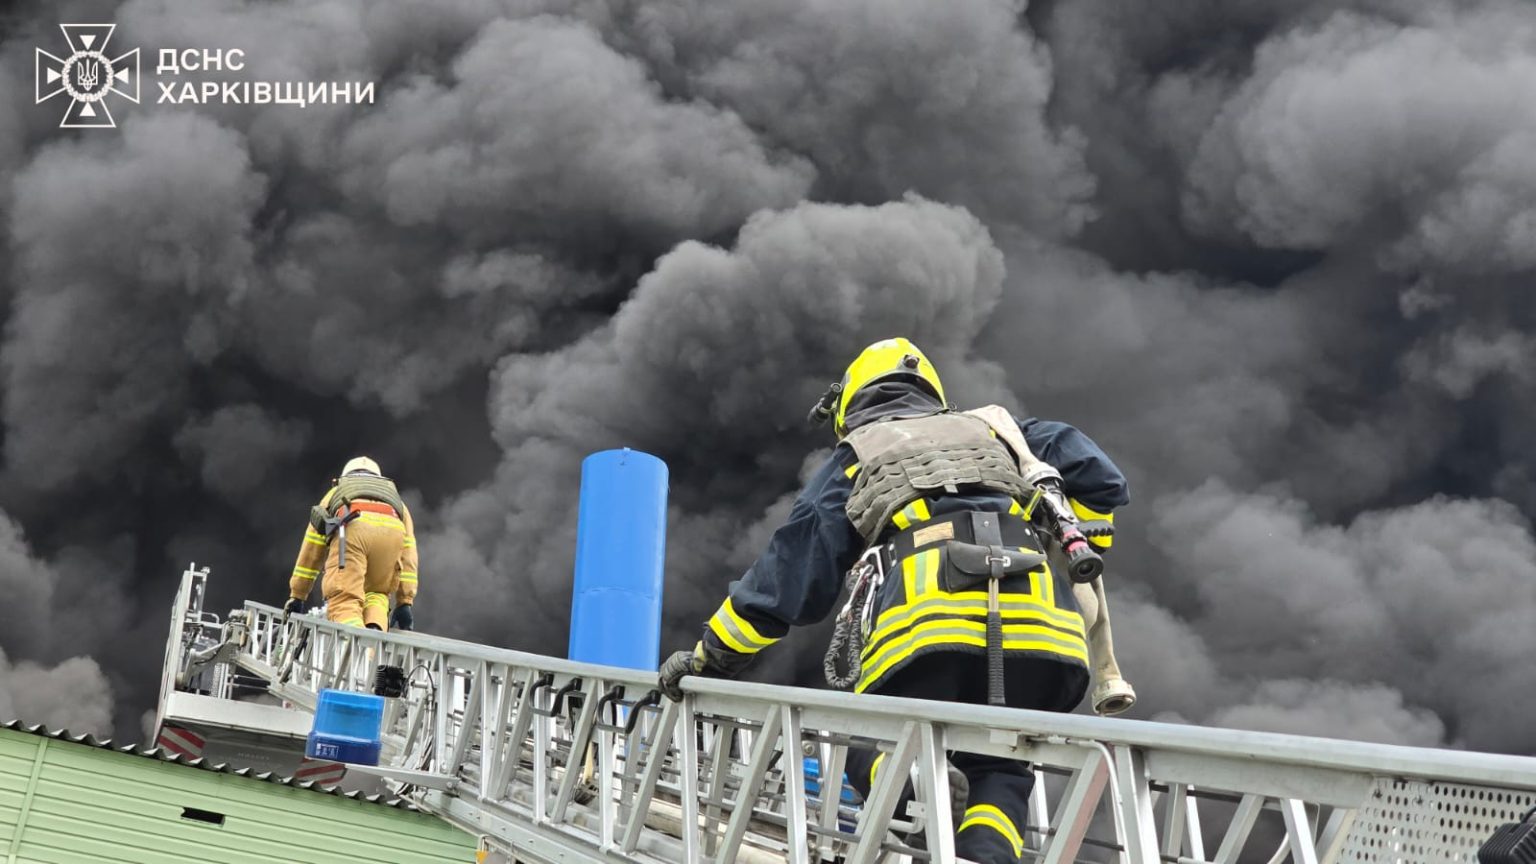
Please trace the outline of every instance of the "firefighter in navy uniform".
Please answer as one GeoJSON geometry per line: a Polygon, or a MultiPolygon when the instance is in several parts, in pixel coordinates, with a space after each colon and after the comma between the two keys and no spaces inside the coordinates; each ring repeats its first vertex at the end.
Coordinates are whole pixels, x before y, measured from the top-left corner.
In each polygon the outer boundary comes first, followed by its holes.
{"type": "MultiPolygon", "coordinates": [[[[1026,552],[1044,549],[1023,511],[1033,494],[1014,457],[986,420],[949,410],[939,377],[925,355],[905,338],[873,343],[847,368],[832,416],[840,443],[804,486],[785,524],[715,612],[693,650],[673,653],[661,666],[658,686],[670,698],[681,699],[680,679],[690,673],[734,678],[762,650],[785,636],[792,626],[817,623],[833,612],[847,572],[870,546],[889,549],[884,582],[875,597],[873,622],[861,656],[857,692],[982,704],[988,701],[987,619],[990,597],[986,565],[972,555],[979,545],[1021,550],[1020,560],[1034,561],[1026,573],[1014,568],[997,581],[996,607],[1002,618],[1002,697],[1009,707],[1071,712],[1084,695],[1090,678],[1084,627],[1067,576],[1026,552]]],[[[967,777],[969,805],[957,827],[957,855],[984,864],[1019,861],[1032,773],[1025,763],[955,752],[951,764],[967,777]]],[[[1064,423],[1031,419],[1016,422],[1034,456],[1059,471],[1059,487],[1080,517],[1107,521],[1128,501],[1126,480],[1106,454],[1083,433],[1064,423]]],[[[851,749],[848,766],[849,781],[866,796],[879,770],[879,756],[851,749]]]]}

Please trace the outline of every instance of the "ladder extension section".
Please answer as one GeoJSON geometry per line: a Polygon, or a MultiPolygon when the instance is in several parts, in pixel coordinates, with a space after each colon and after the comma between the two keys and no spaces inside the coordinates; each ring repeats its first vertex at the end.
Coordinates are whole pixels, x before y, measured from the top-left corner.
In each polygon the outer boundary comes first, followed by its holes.
{"type": "MultiPolygon", "coordinates": [[[[1029,761],[1038,777],[1023,838],[1028,861],[1120,860],[1129,864],[1271,862],[1475,862],[1477,848],[1498,827],[1536,804],[1536,759],[882,697],[700,678],[685,679],[686,700],[647,702],[655,675],[501,649],[423,634],[379,634],[248,602],[225,622],[215,675],[247,674],[268,680],[270,692],[310,712],[323,688],[371,692],[380,663],[406,670],[406,694],[387,700],[380,767],[349,766],[348,770],[382,775],[395,793],[473,834],[511,860],[527,862],[844,862],[954,861],[952,797],[946,753],[962,751],[1029,761]],[[806,766],[821,779],[840,778],[849,747],[875,748],[885,753],[868,801],[835,784],[818,796],[806,766]],[[916,799],[901,794],[910,781],[916,799]]],[[[172,632],[165,679],[175,683],[195,654],[208,663],[210,649],[190,650],[210,624],[200,605],[205,572],[187,571],[176,609],[185,630],[172,632]]],[[[204,692],[228,692],[216,682],[204,692]]]]}

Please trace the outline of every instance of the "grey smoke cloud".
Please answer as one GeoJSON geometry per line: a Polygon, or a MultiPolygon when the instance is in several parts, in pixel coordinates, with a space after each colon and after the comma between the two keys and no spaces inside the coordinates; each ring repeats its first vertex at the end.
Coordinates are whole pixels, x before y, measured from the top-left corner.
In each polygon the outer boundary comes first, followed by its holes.
{"type": "Polygon", "coordinates": [[[228,304],[249,282],[253,250],[249,235],[251,212],[260,201],[261,187],[238,135],[203,118],[182,114],[126,123],[118,139],[65,140],[43,147],[17,176],[10,239],[18,277],[0,357],[5,382],[6,476],[13,482],[37,489],[103,481],[113,473],[136,474],[124,464],[158,426],[171,421],[187,399],[188,370],[215,360],[224,349],[232,324],[228,304]]]}
{"type": "MultiPolygon", "coordinates": [[[[61,134],[54,111],[27,104],[33,42],[56,38],[57,10],[36,5],[0,33],[0,208],[6,219],[0,341],[0,579],[9,602],[0,627],[0,713],[134,737],[155,693],[166,603],[188,559],[215,568],[215,607],[281,599],[307,508],[347,456],[366,451],[400,479],[418,520],[424,557],[420,625],[435,632],[557,654],[565,651],[580,460],[593,450],[630,445],[665,457],[672,472],[664,650],[690,643],[728,584],[755,556],[832,436],[801,427],[806,408],[864,343],[900,332],[924,345],[961,405],[995,402],[1076,423],[1108,448],[1133,481],[1110,571],[1118,640],[1147,718],[1536,753],[1528,724],[1536,559],[1530,313],[1520,301],[1536,249],[1530,112],[1518,101],[1536,78],[1528,8],[1517,2],[1175,2],[1134,10],[1105,0],[939,5],[916,2],[592,3],[581,0],[248,4],[132,0],[73,10],[118,21],[125,45],[245,48],[248,68],[211,79],[376,81],[376,105],[156,106],[132,106],[115,133],[61,134]]],[[[751,673],[761,680],[817,683],[825,633],[813,628],[778,645],[751,673]]]]}
{"type": "Polygon", "coordinates": [[[7,516],[0,514],[0,593],[7,597],[10,607],[4,645],[14,652],[32,657],[47,653],[53,636],[49,624],[57,576],[46,563],[35,560],[19,525],[7,516]]]}
{"type": "Polygon", "coordinates": [[[1321,680],[1288,679],[1264,682],[1245,704],[1222,709],[1209,717],[1210,724],[1226,727],[1338,738],[1339,722],[1345,722],[1352,738],[1373,742],[1428,747],[1441,745],[1444,732],[1443,724],[1433,713],[1406,705],[1402,694],[1388,687],[1321,680]]]}
{"type": "Polygon", "coordinates": [[[1072,235],[1092,213],[1093,179],[1082,163],[1083,140],[1074,127],[1052,124],[1045,117],[1054,79],[1049,54],[1032,34],[1013,25],[1022,4],[1000,0],[940,7],[913,0],[866,0],[819,7],[792,0],[747,4],[679,0],[668,3],[624,3],[610,39],[645,56],[669,89],[728,105],[770,141],[811,158],[821,172],[816,192],[840,200],[877,203],[911,191],[966,207],[991,222],[1020,224],[1046,236],[1072,235]]]}
{"type": "Polygon", "coordinates": [[[667,101],[639,62],[608,49],[591,27],[565,19],[541,16],[519,21],[501,20],[486,25],[453,64],[449,89],[424,76],[391,93],[382,110],[360,118],[346,135],[345,157],[352,168],[343,176],[341,187],[356,199],[378,196],[383,211],[398,225],[443,227],[464,238],[515,235],[526,240],[601,247],[629,235],[660,244],[728,230],[757,209],[792,203],[807,191],[812,171],[802,158],[771,158],[740,117],[706,102],[667,101]]]}
{"type": "Polygon", "coordinates": [[[1433,344],[1421,344],[1415,351],[1402,356],[1402,369],[1409,380],[1443,390],[1446,394],[1459,399],[1469,398],[1480,383],[1501,373],[1522,384],[1530,380],[1535,347],[1529,334],[1515,330],[1483,332],[1470,326],[1462,326],[1441,334],[1433,344]]]}
{"type": "Polygon", "coordinates": [[[1536,61],[1528,35],[1516,23],[1530,14],[1517,8],[1435,13],[1409,25],[1345,11],[1266,42],[1255,54],[1253,75],[1228,99],[1202,139],[1191,167],[1185,211],[1199,231],[1239,230],[1264,247],[1330,249],[1367,229],[1405,235],[1389,253],[1414,264],[1455,263],[1477,258],[1476,270],[1519,268],[1519,258],[1503,248],[1521,236],[1519,224],[1507,225],[1529,199],[1530,151],[1518,145],[1530,135],[1530,114],[1519,109],[1521,94],[1536,85],[1536,61]],[[1505,177],[1516,183],[1505,202],[1489,198],[1488,183],[1505,177]]]}
{"type": "Polygon", "coordinates": [[[11,663],[4,651],[0,649],[0,716],[25,719],[29,723],[41,723],[53,729],[66,729],[72,733],[110,736],[112,732],[113,702],[110,687],[96,661],[87,657],[73,657],[54,666],[48,666],[26,661],[11,663]]]}
{"type": "Polygon", "coordinates": [[[203,487],[233,502],[257,491],[266,479],[266,471],[274,464],[295,464],[298,457],[309,443],[312,431],[310,424],[301,419],[274,418],[259,405],[246,403],[221,407],[201,421],[194,421],[182,427],[174,442],[183,454],[201,462],[199,476],[203,487]]]}
{"type": "MultiPolygon", "coordinates": [[[[1536,550],[1528,520],[1506,502],[1433,498],[1411,506],[1362,514],[1346,526],[1317,525],[1300,502],[1275,495],[1236,493],[1214,481],[1187,494],[1159,502],[1154,528],[1169,546],[1163,550],[1186,566],[1202,611],[1191,623],[1218,664],[1265,682],[1257,691],[1258,705],[1240,706],[1247,723],[1266,705],[1282,706],[1281,718],[1302,710],[1310,689],[1295,682],[1327,669],[1328,689],[1387,687],[1399,693],[1411,713],[1432,710],[1456,742],[1467,743],[1496,739],[1523,753],[1536,746],[1536,740],[1524,723],[1509,720],[1536,708],[1527,695],[1534,676],[1528,660],[1536,646],[1529,630],[1514,623],[1536,616],[1536,550]]],[[[1372,716],[1351,702],[1321,699],[1336,726],[1340,715],[1372,716]]],[[[1417,733],[1400,740],[1411,744],[1423,737],[1417,733]]],[[[1234,707],[1213,716],[1230,717],[1234,707]]]]}

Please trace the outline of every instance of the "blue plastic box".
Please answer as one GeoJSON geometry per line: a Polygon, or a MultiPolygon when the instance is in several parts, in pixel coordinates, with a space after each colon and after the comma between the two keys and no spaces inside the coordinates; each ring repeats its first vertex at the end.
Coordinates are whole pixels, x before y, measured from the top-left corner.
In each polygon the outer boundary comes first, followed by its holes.
{"type": "MultiPolygon", "coordinates": [[[[808,795],[820,798],[821,793],[820,774],[820,761],[814,757],[803,757],[803,767],[808,795]]],[[[847,775],[845,771],[841,777],[841,790],[840,799],[843,804],[855,806],[858,802],[854,795],[854,791],[848,784],[847,775]]]]}
{"type": "Polygon", "coordinates": [[[305,754],[308,758],[356,764],[378,765],[381,747],[381,730],[384,698],[376,695],[329,689],[321,690],[316,710],[314,725],[308,737],[305,754]]]}

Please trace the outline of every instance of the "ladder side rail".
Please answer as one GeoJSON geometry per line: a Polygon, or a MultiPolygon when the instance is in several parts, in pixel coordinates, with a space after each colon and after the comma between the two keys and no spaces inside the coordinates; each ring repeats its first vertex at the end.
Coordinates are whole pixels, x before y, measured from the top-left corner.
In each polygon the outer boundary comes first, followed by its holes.
{"type": "MultiPolygon", "coordinates": [[[[1059,736],[1133,746],[1149,752],[1208,754],[1224,758],[1244,758],[1255,764],[1290,765],[1432,780],[1450,778],[1459,782],[1536,791],[1536,758],[1226,729],[895,698],[706,678],[687,678],[682,685],[687,692],[799,705],[809,712],[824,707],[839,715],[867,717],[920,717],[938,723],[975,727],[1017,728],[1026,724],[1034,737],[1059,736]]],[[[593,676],[643,692],[655,686],[654,673],[588,664],[420,634],[387,634],[362,630],[354,638],[373,640],[414,640],[423,647],[464,660],[487,659],[572,677],[593,676]]],[[[333,633],[349,628],[316,618],[304,622],[304,626],[333,633]]],[[[280,610],[249,601],[246,608],[281,616],[280,610]]]]}
{"type": "Polygon", "coordinates": [[[156,717],[153,733],[157,741],[163,728],[167,712],[167,705],[179,674],[185,665],[187,648],[185,634],[189,612],[193,610],[194,597],[200,602],[202,593],[197,587],[197,583],[207,580],[208,569],[196,570],[194,562],[183,572],[172,607],[169,631],[163,663],[156,717]]]}
{"type": "MultiPolygon", "coordinates": [[[[1049,797],[1042,782],[1030,812],[1052,817],[1049,829],[1029,826],[1030,848],[1050,861],[1070,861],[1084,843],[1120,849],[1134,861],[1206,861],[1198,799],[1238,802],[1213,859],[1228,862],[1258,851],[1248,848],[1259,818],[1285,823],[1285,852],[1300,861],[1333,861],[1345,846],[1364,801],[1384,782],[1433,782],[1536,795],[1536,759],[900,699],[699,678],[685,679],[686,700],[643,712],[630,733],[604,718],[622,715],[609,690],[631,705],[654,686],[653,674],[496,649],[423,634],[380,634],[301,615],[287,635],[307,634],[311,655],[294,664],[286,691],[301,705],[323,682],[370,690],[373,658],[402,658],[435,679],[425,687],[413,668],[399,723],[389,733],[392,766],[427,769],[443,782],[400,786],[425,809],[445,815],[478,805],[529,823],[516,835],[533,844],[564,843],[602,860],[645,860],[651,849],[668,849],[690,861],[778,848],[792,860],[808,860],[812,850],[842,852],[851,860],[874,860],[892,848],[885,827],[940,827],[949,816],[924,803],[910,823],[894,809],[908,770],[878,778],[876,792],[862,809],[858,836],[839,829],[835,801],[842,791],[836,761],[823,762],[819,802],[812,804],[802,771],[803,741],[834,748],[859,740],[887,749],[889,768],[918,764],[923,801],[941,802],[948,795],[942,752],[957,750],[1024,760],[1068,777],[1049,797]],[[595,746],[597,799],[585,803],[575,795],[590,744],[595,746]],[[650,824],[655,807],[677,807],[682,837],[674,842],[650,824]],[[553,691],[579,677],[581,706],[554,711],[553,691]],[[429,746],[428,763],[406,765],[429,746]]],[[[243,668],[271,671],[284,650],[278,610],[247,603],[248,638],[235,660],[243,668]]],[[[512,837],[501,837],[522,855],[541,856],[512,837]]]]}

